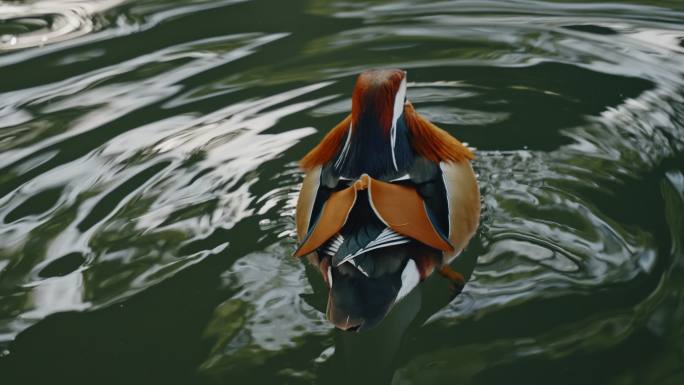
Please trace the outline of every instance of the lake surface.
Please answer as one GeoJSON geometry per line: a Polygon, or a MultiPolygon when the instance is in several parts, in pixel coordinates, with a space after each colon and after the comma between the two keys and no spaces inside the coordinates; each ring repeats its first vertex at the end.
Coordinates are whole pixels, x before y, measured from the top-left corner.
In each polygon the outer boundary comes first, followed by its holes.
{"type": "Polygon", "coordinates": [[[504,1],[306,1],[38,0],[0,2],[0,384],[19,384],[549,384],[682,385],[684,377],[684,3],[676,1],[568,2],[504,1]],[[373,331],[355,334],[336,331],[325,319],[326,287],[315,270],[290,257],[294,249],[294,205],[302,176],[295,163],[347,114],[356,74],[369,67],[399,67],[408,71],[408,97],[420,112],[477,150],[476,167],[484,203],[480,230],[453,266],[469,279],[462,294],[452,299],[446,282],[436,275],[422,284],[373,331]]]}

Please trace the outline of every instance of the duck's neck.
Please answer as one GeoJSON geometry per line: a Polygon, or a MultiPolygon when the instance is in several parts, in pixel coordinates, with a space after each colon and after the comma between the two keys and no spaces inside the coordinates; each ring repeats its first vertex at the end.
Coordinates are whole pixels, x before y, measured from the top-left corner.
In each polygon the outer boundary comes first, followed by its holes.
{"type": "Polygon", "coordinates": [[[396,126],[387,129],[383,128],[379,120],[371,114],[362,114],[352,125],[351,133],[346,139],[336,159],[336,168],[342,176],[354,179],[365,173],[376,179],[391,179],[402,175],[406,173],[413,160],[413,154],[409,140],[409,134],[402,116],[397,120],[396,126]]]}

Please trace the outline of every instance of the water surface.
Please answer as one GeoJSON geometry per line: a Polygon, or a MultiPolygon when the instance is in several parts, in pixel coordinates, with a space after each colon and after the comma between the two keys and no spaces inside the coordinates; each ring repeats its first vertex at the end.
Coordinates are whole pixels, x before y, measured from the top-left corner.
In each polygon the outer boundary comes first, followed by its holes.
{"type": "Polygon", "coordinates": [[[684,6],[670,1],[575,2],[499,1],[308,1],[38,0],[0,2],[0,381],[4,384],[285,384],[340,383],[443,384],[555,383],[559,384],[684,384],[684,165],[684,6]],[[294,206],[301,177],[295,162],[348,112],[355,75],[370,67],[399,67],[409,71],[408,97],[422,114],[478,150],[476,163],[483,199],[483,216],[478,234],[454,266],[470,278],[462,294],[451,300],[448,285],[437,276],[426,281],[372,333],[339,333],[324,319],[326,289],[317,272],[294,259],[294,206]]]}

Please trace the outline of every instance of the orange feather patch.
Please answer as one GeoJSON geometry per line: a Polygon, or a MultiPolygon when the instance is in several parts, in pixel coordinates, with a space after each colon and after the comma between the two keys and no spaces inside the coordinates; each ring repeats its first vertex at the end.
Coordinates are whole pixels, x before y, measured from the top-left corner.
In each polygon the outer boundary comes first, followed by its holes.
{"type": "Polygon", "coordinates": [[[304,170],[309,170],[319,165],[322,165],[327,163],[333,159],[346,137],[352,121],[352,115],[350,114],[327,134],[320,143],[300,160],[300,167],[304,170]]]}
{"type": "Polygon", "coordinates": [[[450,161],[462,162],[463,161],[473,160],[475,156],[473,152],[452,136],[423,117],[415,110],[410,102],[406,102],[404,109],[404,118],[410,133],[411,137],[410,141],[414,151],[418,154],[433,162],[450,161]]]}

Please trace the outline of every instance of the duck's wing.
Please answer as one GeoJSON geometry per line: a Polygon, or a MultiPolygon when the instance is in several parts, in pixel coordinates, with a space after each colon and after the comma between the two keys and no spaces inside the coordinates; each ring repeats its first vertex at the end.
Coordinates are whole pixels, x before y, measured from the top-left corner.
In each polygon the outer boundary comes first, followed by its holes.
{"type": "MultiPolygon", "coordinates": [[[[400,245],[411,242],[411,238],[402,235],[389,228],[374,211],[369,202],[369,195],[366,191],[358,192],[358,199],[350,214],[348,222],[340,232],[339,236],[341,240],[338,248],[331,250],[332,264],[338,266],[346,262],[355,263],[355,258],[359,256],[377,249],[400,245]]],[[[360,271],[364,274],[364,269],[360,271]]]]}
{"type": "Polygon", "coordinates": [[[446,235],[454,249],[443,253],[445,262],[449,261],[463,249],[473,235],[479,222],[480,208],[480,196],[475,175],[469,162],[475,158],[472,151],[445,131],[430,122],[418,113],[410,103],[406,103],[404,109],[404,123],[407,127],[412,148],[416,154],[416,158],[409,172],[411,183],[415,185],[417,193],[423,198],[432,223],[441,233],[446,235]]]}
{"type": "MultiPolygon", "coordinates": [[[[298,257],[306,255],[329,243],[344,227],[347,231],[342,231],[343,241],[339,247],[324,247],[335,253],[335,260],[338,264],[370,250],[405,243],[413,239],[439,250],[453,251],[443,225],[434,225],[440,222],[426,202],[414,186],[380,181],[364,175],[361,180],[346,188],[328,194],[322,193],[327,188],[320,182],[314,198],[313,189],[316,184],[305,180],[300,199],[301,212],[298,216],[298,231],[301,241],[300,246],[294,255],[298,257]],[[349,219],[359,194],[365,194],[363,204],[357,205],[357,213],[349,226],[345,226],[349,219]],[[302,218],[310,217],[309,224],[304,220],[299,220],[301,214],[302,218]],[[367,209],[370,215],[363,215],[367,209]]],[[[319,180],[325,180],[325,176],[319,176],[319,180]]],[[[316,177],[315,172],[310,177],[316,177]]]]}
{"type": "Polygon", "coordinates": [[[464,161],[460,162],[448,161],[437,164],[424,158],[417,158],[410,171],[410,182],[424,201],[431,223],[440,234],[446,236],[453,248],[452,250],[444,250],[444,261],[447,262],[460,253],[474,234],[479,222],[480,210],[480,196],[475,175],[469,162],[464,161]]]}
{"type": "Polygon", "coordinates": [[[306,237],[313,217],[319,215],[314,211],[320,211],[320,207],[315,209],[317,199],[321,185],[321,166],[317,166],[306,172],[298,198],[295,215],[297,238],[300,243],[306,237]]]}
{"type": "MultiPolygon", "coordinates": [[[[328,133],[319,144],[302,158],[300,165],[305,172],[305,176],[299,196],[296,211],[296,227],[298,240],[301,245],[296,255],[306,255],[300,253],[304,242],[311,237],[311,233],[315,226],[320,220],[327,202],[331,195],[339,190],[340,177],[331,166],[334,161],[334,157],[342,152],[351,132],[351,113],[328,133]]],[[[339,204],[346,202],[339,193],[334,200],[339,204]]],[[[312,240],[317,240],[321,236],[318,232],[312,240]]],[[[328,207],[328,213],[333,207],[328,207]]],[[[335,223],[340,220],[337,218],[335,223]]]]}
{"type": "Polygon", "coordinates": [[[408,184],[390,183],[372,179],[369,185],[368,190],[370,205],[378,217],[389,228],[399,234],[409,237],[438,250],[449,251],[453,250],[446,233],[438,226],[431,209],[415,187],[408,184]]]}
{"type": "Polygon", "coordinates": [[[326,170],[317,171],[319,184],[316,184],[316,173],[313,172],[321,167],[311,170],[311,180],[307,180],[309,174],[305,177],[297,207],[297,231],[300,245],[293,256],[300,257],[311,253],[335,236],[346,223],[357,196],[357,190],[352,186],[336,191],[325,184],[325,176],[326,170]]]}
{"type": "Polygon", "coordinates": [[[455,251],[443,254],[443,262],[448,262],[456,256],[463,250],[475,233],[479,224],[480,212],[480,194],[476,176],[469,162],[442,162],[440,165],[441,175],[445,188],[445,196],[447,201],[448,211],[449,239],[455,251]]]}

